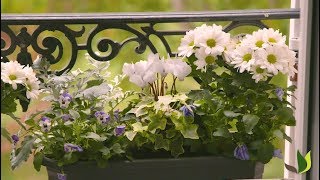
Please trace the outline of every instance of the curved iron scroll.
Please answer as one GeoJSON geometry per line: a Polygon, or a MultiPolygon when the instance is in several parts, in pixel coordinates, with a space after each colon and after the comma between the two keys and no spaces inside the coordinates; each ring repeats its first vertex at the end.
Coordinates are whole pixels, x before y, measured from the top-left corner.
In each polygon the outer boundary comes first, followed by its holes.
{"type": "Polygon", "coordinates": [[[143,14],[132,14],[114,15],[108,14],[96,16],[87,14],[67,17],[61,16],[33,16],[28,20],[25,16],[17,15],[1,15],[1,51],[2,61],[8,61],[7,57],[13,53],[18,46],[21,50],[17,55],[17,60],[23,64],[32,64],[31,56],[27,49],[30,45],[36,53],[40,54],[45,57],[53,64],[59,62],[63,56],[64,50],[64,46],[62,41],[55,37],[46,36],[39,42],[40,35],[46,31],[58,31],[63,33],[71,45],[71,56],[66,66],[58,73],[62,73],[71,69],[77,61],[78,50],[86,50],[93,59],[100,61],[108,61],[116,57],[122,48],[127,44],[134,41],[138,43],[135,52],[139,54],[143,53],[148,48],[154,53],[158,53],[157,49],[149,38],[151,35],[155,35],[162,43],[170,56],[177,55],[172,50],[166,38],[168,36],[184,35],[187,30],[173,31],[161,31],[155,29],[155,24],[163,23],[200,22],[225,21],[232,21],[224,27],[224,31],[228,32],[233,29],[240,26],[256,26],[260,28],[268,27],[260,21],[266,19],[280,19],[299,18],[299,10],[260,10],[243,11],[217,12],[177,13],[173,14],[167,13],[153,14],[155,13],[143,14]],[[111,30],[109,29],[123,30],[131,33],[133,36],[121,42],[118,42],[106,37],[99,40],[97,44],[93,44],[93,40],[97,34],[105,30],[111,30]],[[94,24],[97,26],[92,29],[85,44],[81,44],[77,43],[77,38],[83,36],[86,29],[83,25],[94,24]],[[68,27],[68,25],[72,24],[82,25],[82,29],[78,31],[73,30],[68,27]],[[11,25],[24,25],[17,34],[11,29],[11,25]],[[31,35],[27,30],[28,25],[38,25],[31,35]],[[106,55],[99,55],[94,52],[94,46],[101,52],[110,52],[106,55]],[[145,23],[139,27],[142,31],[129,25],[139,23],[145,23]],[[53,55],[56,50],[58,55],[53,55]]]}

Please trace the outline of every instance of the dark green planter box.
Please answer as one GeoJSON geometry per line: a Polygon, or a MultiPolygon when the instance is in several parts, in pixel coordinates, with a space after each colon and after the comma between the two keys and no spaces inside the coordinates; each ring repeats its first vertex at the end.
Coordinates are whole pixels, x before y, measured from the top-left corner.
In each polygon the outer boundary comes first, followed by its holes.
{"type": "MultiPolygon", "coordinates": [[[[110,162],[108,167],[104,168],[98,168],[94,162],[79,162],[75,164],[66,166],[64,167],[64,171],[67,175],[67,180],[181,180],[211,180],[234,179],[239,179],[262,178],[264,167],[263,163],[256,163],[249,161],[244,161],[221,157],[192,157],[188,158],[166,159],[151,159],[135,160],[131,162],[127,161],[117,162],[110,162]]],[[[55,162],[49,159],[45,158],[43,164],[47,168],[49,180],[58,180],[57,173],[60,173],[59,169],[55,163],[55,162]]]]}

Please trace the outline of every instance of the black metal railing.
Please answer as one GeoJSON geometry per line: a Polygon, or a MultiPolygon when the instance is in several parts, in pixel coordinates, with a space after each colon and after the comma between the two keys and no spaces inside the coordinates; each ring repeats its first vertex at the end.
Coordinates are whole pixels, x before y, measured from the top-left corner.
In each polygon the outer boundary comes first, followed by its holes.
{"type": "Polygon", "coordinates": [[[148,48],[154,53],[158,52],[157,48],[149,38],[152,34],[159,38],[165,49],[170,56],[174,56],[176,53],[172,52],[170,45],[166,39],[167,36],[183,35],[189,29],[176,31],[162,30],[156,30],[155,24],[168,23],[205,22],[230,21],[230,23],[224,27],[224,31],[228,32],[237,27],[246,25],[255,26],[261,28],[268,27],[261,20],[290,19],[300,18],[300,13],[299,9],[268,9],[266,10],[240,10],[228,11],[206,12],[187,12],[165,13],[151,12],[153,13],[91,13],[69,14],[1,14],[1,51],[2,61],[8,61],[8,56],[14,53],[18,45],[20,49],[16,59],[22,64],[32,64],[31,55],[28,51],[28,47],[32,47],[35,52],[47,58],[51,64],[55,64],[61,60],[64,49],[63,43],[56,37],[43,37],[40,46],[38,39],[39,35],[45,31],[58,31],[62,32],[71,44],[71,55],[70,60],[66,66],[59,72],[61,73],[72,68],[75,64],[79,50],[86,50],[90,56],[99,61],[107,61],[116,57],[123,46],[130,42],[134,41],[139,43],[134,52],[141,54],[148,48]],[[128,38],[121,42],[117,42],[111,39],[105,37],[98,41],[95,47],[102,52],[110,52],[102,56],[94,52],[93,48],[95,44],[93,40],[97,34],[108,29],[117,29],[124,30],[133,34],[133,36],[128,38]],[[77,42],[77,38],[81,38],[86,29],[84,25],[96,25],[89,33],[86,43],[82,44],[77,42]],[[77,25],[82,26],[82,29],[77,31],[71,29],[68,25],[77,25]],[[27,27],[36,25],[33,32],[29,33],[27,27]],[[20,27],[20,32],[16,33],[12,30],[15,26],[20,27]],[[138,28],[130,26],[133,24],[143,24],[138,28]],[[58,53],[54,53],[58,49],[58,53]]]}

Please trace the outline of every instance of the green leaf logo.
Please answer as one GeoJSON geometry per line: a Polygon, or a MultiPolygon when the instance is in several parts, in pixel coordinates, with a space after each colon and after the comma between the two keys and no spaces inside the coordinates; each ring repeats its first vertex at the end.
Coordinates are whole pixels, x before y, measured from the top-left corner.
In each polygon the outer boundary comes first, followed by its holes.
{"type": "Polygon", "coordinates": [[[297,154],[298,166],[298,172],[301,174],[307,172],[311,167],[311,151],[308,152],[304,158],[298,150],[297,154]]]}

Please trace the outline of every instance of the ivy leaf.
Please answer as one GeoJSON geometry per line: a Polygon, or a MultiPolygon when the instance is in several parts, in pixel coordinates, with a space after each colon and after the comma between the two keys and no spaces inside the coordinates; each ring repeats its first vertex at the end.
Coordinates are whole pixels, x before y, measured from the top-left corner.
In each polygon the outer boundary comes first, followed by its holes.
{"type": "Polygon", "coordinates": [[[172,141],[171,142],[169,146],[171,153],[172,156],[177,157],[181,154],[185,153],[184,152],[183,145],[183,138],[181,137],[179,137],[177,138],[172,141]]]}
{"type": "Polygon", "coordinates": [[[258,122],[259,121],[259,117],[255,115],[249,114],[245,114],[247,115],[244,115],[242,120],[245,125],[245,130],[248,134],[252,134],[252,130],[258,122]]]}
{"type": "Polygon", "coordinates": [[[232,111],[225,111],[223,112],[226,117],[233,118],[243,114],[239,113],[236,113],[232,111]]]}
{"type": "Polygon", "coordinates": [[[281,120],[285,125],[290,126],[294,126],[295,124],[294,112],[293,111],[290,107],[284,107],[277,110],[277,114],[280,121],[281,120]]]}
{"type": "Polygon", "coordinates": [[[33,144],[35,140],[35,138],[31,136],[25,136],[25,137],[21,145],[21,149],[17,155],[14,154],[10,161],[11,161],[11,165],[12,171],[22,163],[20,162],[27,161],[28,158],[30,154],[33,147],[33,144]]]}
{"type": "Polygon", "coordinates": [[[151,121],[148,126],[148,130],[151,131],[156,130],[154,129],[159,129],[164,130],[166,126],[167,121],[166,118],[152,117],[154,118],[150,118],[151,120],[151,121]]]}
{"type": "Polygon", "coordinates": [[[184,138],[195,139],[199,139],[198,132],[197,134],[198,125],[196,124],[189,124],[185,126],[181,131],[181,132],[184,137],[184,138]]]}
{"type": "Polygon", "coordinates": [[[116,154],[120,154],[125,152],[126,151],[122,150],[121,145],[118,143],[114,144],[111,148],[116,154]]]}
{"type": "Polygon", "coordinates": [[[217,130],[213,133],[213,137],[214,136],[226,137],[226,138],[230,137],[230,134],[228,129],[226,128],[217,128],[217,130]]]}
{"type": "Polygon", "coordinates": [[[39,172],[41,168],[42,163],[44,156],[45,155],[41,152],[39,152],[35,154],[34,157],[33,164],[35,169],[39,172]]]}
{"type": "Polygon", "coordinates": [[[1,135],[7,139],[11,144],[12,142],[12,140],[10,134],[6,129],[1,127],[1,135]]]}
{"type": "Polygon", "coordinates": [[[76,111],[72,109],[71,110],[70,108],[69,113],[72,117],[73,119],[77,119],[80,118],[80,114],[76,111]]]}
{"type": "Polygon", "coordinates": [[[161,149],[165,149],[167,152],[169,149],[169,142],[171,142],[167,139],[164,139],[162,135],[161,134],[157,134],[159,135],[156,135],[155,140],[155,145],[154,147],[156,150],[161,149]]]}
{"type": "Polygon", "coordinates": [[[137,133],[136,131],[127,131],[126,130],[125,135],[131,142],[133,140],[137,133]]]}

